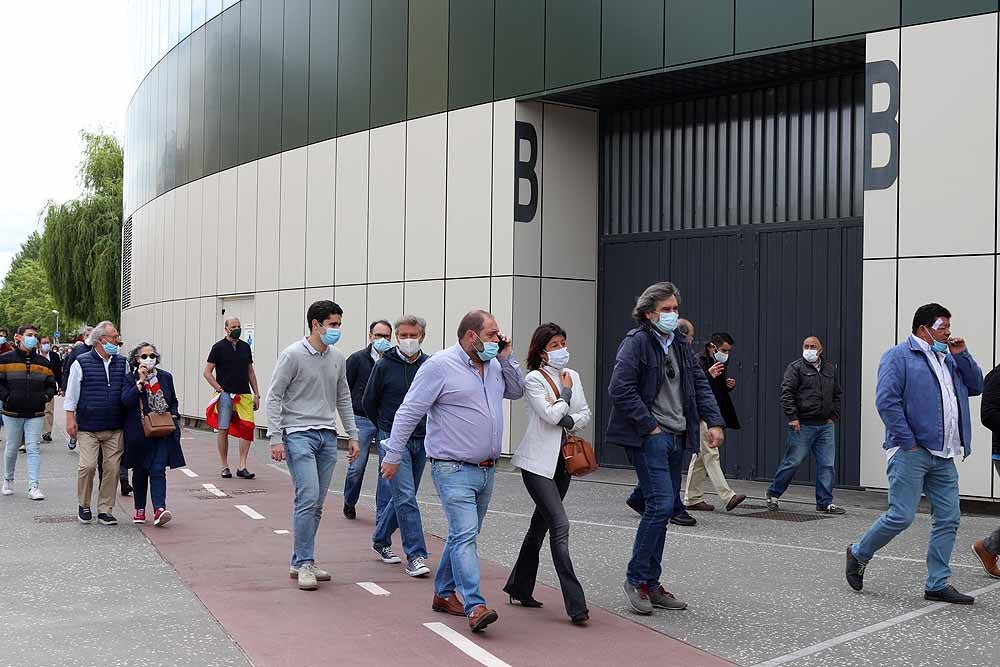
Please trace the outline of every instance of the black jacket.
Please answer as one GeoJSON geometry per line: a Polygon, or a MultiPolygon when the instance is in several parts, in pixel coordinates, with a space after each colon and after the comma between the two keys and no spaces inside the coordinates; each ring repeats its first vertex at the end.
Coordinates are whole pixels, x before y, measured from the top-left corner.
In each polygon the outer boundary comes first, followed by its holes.
{"type": "Polygon", "coordinates": [[[714,357],[709,356],[704,350],[696,356],[699,364],[703,370],[714,395],[727,429],[740,430],[740,424],[730,394],[731,390],[726,387],[728,364],[726,370],[716,378],[712,377],[707,370],[716,363],[714,357]]]}
{"type": "MultiPolygon", "coordinates": [[[[146,467],[161,439],[147,438],[141,425],[140,410],[145,414],[149,412],[147,392],[140,393],[136,384],[137,378],[134,369],[123,384],[121,395],[121,401],[124,408],[124,420],[123,435],[125,444],[122,465],[128,468],[146,467]]],[[[167,436],[167,466],[173,469],[184,467],[185,463],[180,441],[181,433],[179,419],[178,400],[172,376],[169,372],[158,368],[156,374],[170,412],[173,416],[176,428],[174,432],[167,436]]]]}
{"type": "Polygon", "coordinates": [[[363,401],[366,385],[376,363],[371,356],[372,345],[368,346],[351,354],[346,360],[346,374],[351,393],[354,414],[360,416],[367,416],[364,409],[363,401]]]}
{"type": "Polygon", "coordinates": [[[1000,375],[998,366],[986,375],[981,401],[981,423],[992,431],[992,454],[1000,457],[1000,375]]]}
{"type": "Polygon", "coordinates": [[[55,350],[50,350],[49,355],[49,361],[55,377],[57,385],[57,389],[63,389],[65,385],[63,381],[62,369],[63,365],[61,356],[55,350]]]}
{"type": "MultiPolygon", "coordinates": [[[[418,358],[412,363],[404,361],[395,348],[386,352],[376,364],[368,380],[363,399],[365,415],[376,425],[380,431],[391,432],[394,418],[420,367],[430,356],[421,352],[418,358]]],[[[426,417],[424,417],[415,428],[411,437],[424,438],[426,431],[426,417]]]]}
{"type": "Polygon", "coordinates": [[[74,345],[66,355],[65,359],[61,359],[61,386],[66,387],[68,382],[69,373],[73,364],[81,355],[85,354],[93,349],[93,347],[85,343],[81,345],[74,345]]]}
{"type": "Polygon", "coordinates": [[[831,419],[835,421],[839,420],[841,409],[841,389],[837,379],[835,366],[821,357],[820,371],[800,357],[787,366],[781,386],[781,404],[788,421],[798,420],[802,423],[814,425],[822,424],[831,419]]]}
{"type": "Polygon", "coordinates": [[[3,403],[3,415],[21,418],[31,418],[44,416],[46,405],[56,394],[57,386],[51,363],[46,359],[33,351],[25,353],[19,347],[0,355],[0,399],[3,403]]]}

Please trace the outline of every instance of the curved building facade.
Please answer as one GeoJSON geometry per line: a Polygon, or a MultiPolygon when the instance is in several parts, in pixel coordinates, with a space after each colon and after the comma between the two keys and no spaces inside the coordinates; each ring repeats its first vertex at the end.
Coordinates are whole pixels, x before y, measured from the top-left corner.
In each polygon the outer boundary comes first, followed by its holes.
{"type": "MultiPolygon", "coordinates": [[[[782,453],[785,428],[776,398],[782,368],[798,355],[802,337],[817,333],[838,365],[847,405],[839,430],[837,483],[849,486],[885,487],[880,423],[872,405],[877,357],[906,331],[915,304],[936,299],[953,308],[956,327],[985,369],[993,367],[995,343],[997,39],[997,0],[634,0],[165,0],[130,3],[130,61],[137,86],[127,114],[122,333],[127,343],[154,340],[178,380],[182,414],[197,419],[210,398],[200,370],[228,315],[238,315],[253,345],[261,388],[267,387],[277,352],[305,332],[304,307],[318,298],[333,298],[345,308],[343,350],[363,347],[369,321],[412,312],[429,320],[427,352],[451,345],[459,316],[474,306],[492,310],[523,352],[534,326],[553,319],[567,328],[574,361],[597,416],[593,436],[605,465],[626,464],[620,452],[599,442],[608,407],[605,388],[635,295],[648,283],[667,278],[678,283],[698,340],[725,329],[738,340],[731,368],[743,429],[730,434],[723,460],[727,473],[752,480],[770,477],[782,453]],[[956,277],[974,289],[953,289],[932,277],[956,277]]],[[[978,427],[972,463],[963,465],[963,494],[1000,498],[1000,482],[989,469],[989,433],[978,427]]],[[[518,444],[522,409],[514,403],[505,447],[518,444]]]]}

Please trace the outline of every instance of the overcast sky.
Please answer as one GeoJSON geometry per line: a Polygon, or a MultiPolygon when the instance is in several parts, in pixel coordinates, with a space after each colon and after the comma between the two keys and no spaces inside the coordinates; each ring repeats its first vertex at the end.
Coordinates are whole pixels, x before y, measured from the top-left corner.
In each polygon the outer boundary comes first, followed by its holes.
{"type": "Polygon", "coordinates": [[[37,214],[48,200],[63,201],[79,195],[80,130],[104,128],[122,139],[125,113],[131,93],[128,74],[125,0],[34,0],[3,3],[0,24],[0,77],[4,88],[0,111],[0,282],[6,274],[11,260],[23,240],[35,229],[41,230],[37,214]]]}

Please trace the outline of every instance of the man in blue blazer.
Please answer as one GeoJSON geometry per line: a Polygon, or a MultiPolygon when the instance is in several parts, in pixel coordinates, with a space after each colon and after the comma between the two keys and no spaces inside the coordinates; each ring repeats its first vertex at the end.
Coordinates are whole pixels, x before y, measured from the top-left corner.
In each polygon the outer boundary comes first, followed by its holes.
{"type": "Polygon", "coordinates": [[[971,422],[968,398],[983,393],[983,374],[962,338],[951,337],[951,313],[940,304],[932,303],[919,307],[914,314],[910,337],[884,353],[879,365],[876,395],[876,407],[886,427],[884,447],[888,461],[889,509],[875,521],[861,540],[847,548],[846,579],[855,591],[862,590],[864,571],[874,554],[910,525],[914,519],[922,491],[926,496],[934,512],[927,554],[928,573],[923,597],[928,600],[971,605],[975,599],[957,591],[949,582],[951,572],[949,562],[960,520],[959,479],[954,459],[960,456],[964,459],[971,454],[971,422]]]}

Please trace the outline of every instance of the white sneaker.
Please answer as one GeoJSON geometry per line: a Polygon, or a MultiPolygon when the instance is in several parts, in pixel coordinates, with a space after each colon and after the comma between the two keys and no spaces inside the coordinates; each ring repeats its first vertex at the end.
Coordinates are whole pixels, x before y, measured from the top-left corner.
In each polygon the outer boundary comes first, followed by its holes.
{"type": "MultiPolygon", "coordinates": [[[[315,574],[317,581],[330,581],[332,577],[328,572],[317,567],[313,563],[313,571],[315,574]]],[[[299,572],[299,568],[294,566],[290,566],[289,571],[290,578],[297,578],[299,572]]]]}
{"type": "Polygon", "coordinates": [[[298,588],[301,590],[314,590],[318,588],[317,577],[316,571],[312,563],[307,563],[299,567],[297,576],[298,582],[298,588]]]}
{"type": "Polygon", "coordinates": [[[42,492],[37,485],[33,485],[29,487],[28,494],[29,498],[33,500],[44,500],[46,495],[42,492]]]}
{"type": "Polygon", "coordinates": [[[4,480],[2,484],[2,495],[8,496],[14,493],[13,489],[13,485],[12,481],[8,480],[4,480]]]}

